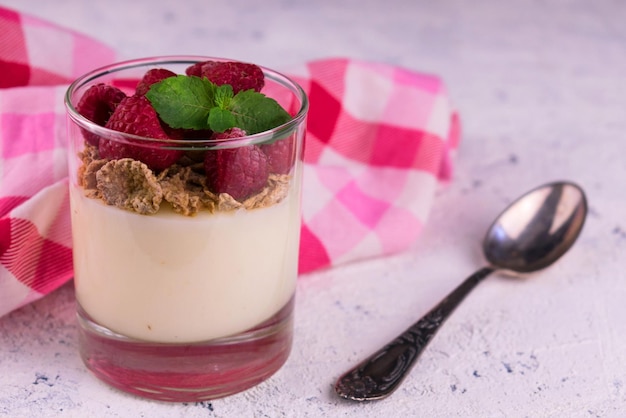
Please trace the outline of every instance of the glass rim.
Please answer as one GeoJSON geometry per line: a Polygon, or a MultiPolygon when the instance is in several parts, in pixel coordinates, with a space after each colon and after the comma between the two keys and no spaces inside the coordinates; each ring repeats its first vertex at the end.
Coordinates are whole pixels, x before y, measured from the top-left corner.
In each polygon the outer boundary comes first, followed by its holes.
{"type": "Polygon", "coordinates": [[[169,149],[196,150],[204,148],[229,148],[270,142],[290,136],[305,119],[309,108],[309,101],[306,93],[300,84],[278,71],[257,64],[263,72],[265,77],[290,90],[294,96],[300,100],[300,106],[297,112],[288,122],[266,131],[238,138],[220,139],[158,139],[120,132],[101,126],[81,115],[77,110],[72,100],[72,96],[82,87],[103,76],[134,68],[145,67],[156,64],[162,65],[183,64],[192,65],[196,63],[209,60],[227,62],[245,62],[233,59],[195,55],[165,55],[139,58],[121,61],[96,68],[75,79],[68,87],[64,96],[64,103],[68,117],[81,128],[102,137],[124,143],[148,147],[152,145],[169,149]]]}

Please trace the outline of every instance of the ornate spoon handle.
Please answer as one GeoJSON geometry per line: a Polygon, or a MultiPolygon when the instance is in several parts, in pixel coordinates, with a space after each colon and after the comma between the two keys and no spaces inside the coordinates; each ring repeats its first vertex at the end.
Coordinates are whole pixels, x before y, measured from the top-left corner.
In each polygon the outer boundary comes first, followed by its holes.
{"type": "Polygon", "coordinates": [[[470,276],[437,305],[418,321],[396,338],[357,366],[340,377],[335,386],[336,393],[343,398],[360,401],[381,399],[392,393],[399,385],[429,342],[447,318],[477,284],[495,270],[490,267],[484,267],[470,276]]]}

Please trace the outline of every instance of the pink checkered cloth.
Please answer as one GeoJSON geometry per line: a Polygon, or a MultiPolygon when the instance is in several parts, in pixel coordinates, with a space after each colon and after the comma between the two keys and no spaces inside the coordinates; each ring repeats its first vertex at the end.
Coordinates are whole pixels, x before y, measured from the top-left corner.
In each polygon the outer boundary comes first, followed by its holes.
{"type": "MultiPolygon", "coordinates": [[[[300,268],[302,274],[356,260],[392,254],[406,249],[414,242],[427,218],[438,181],[450,179],[453,155],[459,140],[459,123],[442,83],[437,77],[383,64],[345,59],[328,59],[311,62],[289,72],[310,95],[310,107],[305,158],[300,268]]],[[[41,20],[0,7],[0,316],[50,293],[73,277],[66,160],[66,124],[63,97],[69,82],[88,71],[115,61],[115,52],[96,41],[41,20]]]]}

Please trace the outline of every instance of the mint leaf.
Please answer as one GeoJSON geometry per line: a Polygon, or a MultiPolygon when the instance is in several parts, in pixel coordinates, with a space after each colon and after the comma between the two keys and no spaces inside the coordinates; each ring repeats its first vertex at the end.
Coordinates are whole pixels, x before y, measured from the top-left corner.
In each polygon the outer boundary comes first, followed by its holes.
{"type": "Polygon", "coordinates": [[[291,117],[275,100],[253,90],[248,90],[237,93],[232,99],[230,105],[230,109],[235,119],[235,126],[244,130],[250,135],[269,130],[281,125],[289,121],[291,117]]]}
{"type": "Polygon", "coordinates": [[[205,78],[179,75],[175,77],[170,77],[152,85],[146,95],[161,119],[172,128],[203,129],[207,128],[207,121],[210,110],[215,106],[216,86],[205,78]]]}
{"type": "Polygon", "coordinates": [[[214,97],[215,105],[210,111],[207,122],[210,129],[216,132],[222,132],[235,126],[236,126],[236,120],[232,113],[229,109],[234,95],[233,90],[231,85],[221,85],[215,87],[215,93],[214,97]]]}
{"type": "Polygon", "coordinates": [[[227,85],[216,86],[215,95],[215,105],[222,109],[229,109],[232,100],[234,95],[233,90],[231,85],[225,84],[227,85]]]}
{"type": "Polygon", "coordinates": [[[227,130],[236,126],[236,120],[234,116],[231,111],[219,107],[215,107],[210,110],[208,120],[208,124],[210,129],[216,132],[223,132],[227,130]]]}
{"type": "Polygon", "coordinates": [[[251,135],[272,129],[289,121],[291,117],[275,100],[253,90],[241,91],[235,95],[231,85],[216,85],[207,79],[194,76],[179,75],[174,77],[170,77],[152,85],[146,95],[162,121],[172,128],[179,128],[200,130],[208,128],[216,132],[221,132],[234,127],[238,127],[251,135]]]}

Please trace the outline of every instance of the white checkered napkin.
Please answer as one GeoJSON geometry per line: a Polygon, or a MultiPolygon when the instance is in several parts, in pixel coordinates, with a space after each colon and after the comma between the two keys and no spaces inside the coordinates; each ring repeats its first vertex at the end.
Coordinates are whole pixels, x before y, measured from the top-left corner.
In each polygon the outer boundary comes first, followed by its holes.
{"type": "Polygon", "coordinates": [[[72,277],[71,239],[67,179],[67,159],[65,143],[65,118],[62,106],[65,87],[32,86],[0,89],[0,315],[50,292],[72,277]]]}
{"type": "Polygon", "coordinates": [[[451,177],[451,158],[458,144],[459,123],[440,78],[384,64],[343,59],[312,61],[294,77],[307,89],[311,104],[308,124],[305,163],[302,239],[300,257],[300,273],[361,259],[395,253],[407,248],[417,237],[427,217],[438,181],[451,177]]]}
{"type": "Polygon", "coordinates": [[[67,178],[66,127],[63,96],[71,80],[94,68],[114,61],[115,53],[104,45],[79,34],[60,28],[47,22],[0,7],[0,316],[53,291],[73,276],[67,178]]]}
{"type": "Polygon", "coordinates": [[[29,85],[49,85],[69,83],[79,76],[96,67],[113,62],[115,58],[115,54],[113,50],[103,44],[84,36],[42,20],[0,6],[0,67],[3,71],[0,80],[0,88],[29,85]]]}

